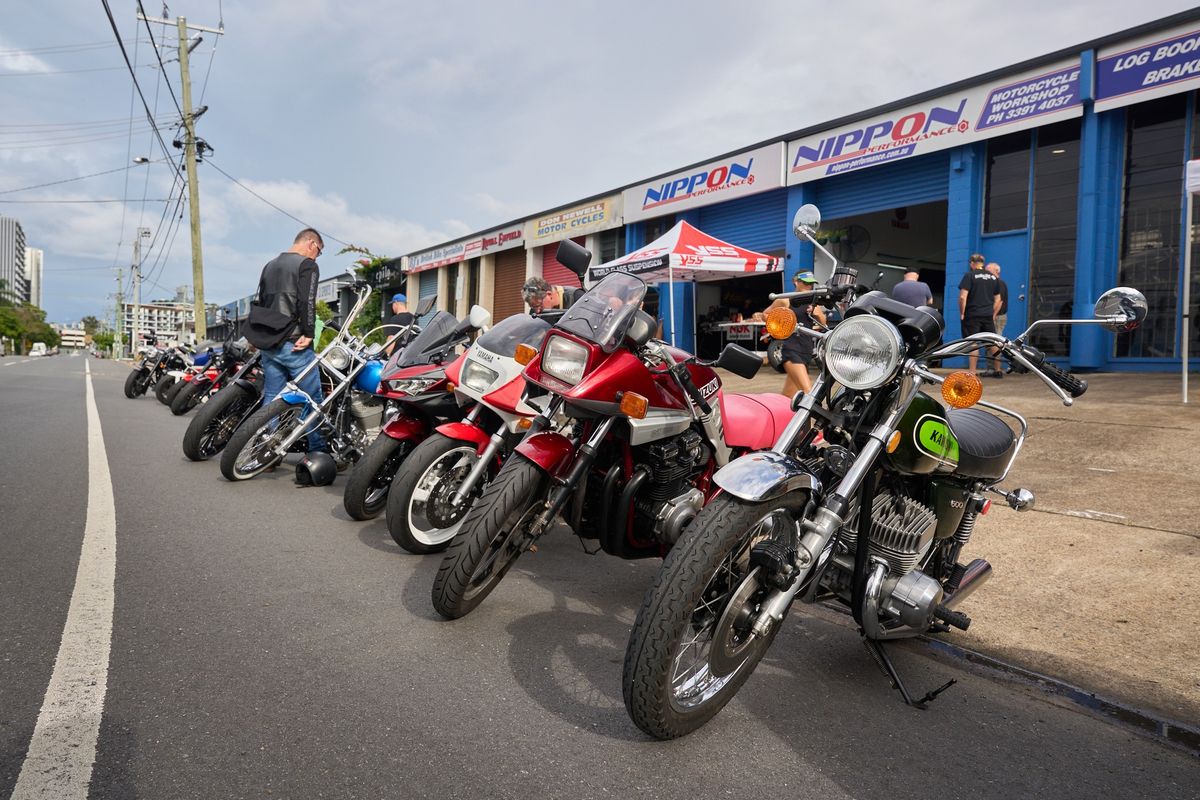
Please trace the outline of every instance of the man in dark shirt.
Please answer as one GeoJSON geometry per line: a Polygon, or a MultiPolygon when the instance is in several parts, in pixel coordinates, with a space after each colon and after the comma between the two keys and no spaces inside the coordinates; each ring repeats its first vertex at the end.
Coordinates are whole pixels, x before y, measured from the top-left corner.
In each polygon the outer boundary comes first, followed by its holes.
{"type": "MultiPolygon", "coordinates": [[[[406,296],[402,293],[395,293],[391,299],[392,316],[386,322],[385,335],[389,337],[395,335],[398,330],[412,325],[414,321],[414,315],[407,310],[406,296]]],[[[412,336],[412,332],[410,331],[386,349],[389,357],[396,346],[404,346],[412,336]]]]}
{"type": "Polygon", "coordinates": [[[894,286],[892,292],[892,298],[916,307],[933,305],[933,299],[930,287],[925,283],[919,280],[919,272],[915,270],[909,270],[904,273],[903,280],[894,286]]]}
{"type": "MultiPolygon", "coordinates": [[[[261,364],[264,374],[264,405],[276,398],[289,380],[294,380],[316,357],[312,347],[316,317],[315,308],[319,272],[315,259],[323,253],[324,241],[316,230],[307,227],[296,236],[292,247],[263,266],[256,303],[276,313],[280,319],[291,317],[291,325],[280,328],[282,340],[267,348],[250,339],[262,352],[261,364]]],[[[318,369],[309,371],[298,387],[318,403],[323,397],[318,369]]],[[[308,433],[308,447],[313,451],[325,449],[325,443],[319,431],[313,430],[308,433]]]]}
{"type": "MultiPolygon", "coordinates": [[[[959,283],[959,301],[960,317],[964,337],[981,332],[995,332],[995,317],[999,310],[1001,301],[996,277],[984,270],[985,258],[979,254],[972,254],[969,261],[969,271],[959,283]]],[[[969,371],[975,371],[979,351],[973,351],[968,355],[969,371]]]]}

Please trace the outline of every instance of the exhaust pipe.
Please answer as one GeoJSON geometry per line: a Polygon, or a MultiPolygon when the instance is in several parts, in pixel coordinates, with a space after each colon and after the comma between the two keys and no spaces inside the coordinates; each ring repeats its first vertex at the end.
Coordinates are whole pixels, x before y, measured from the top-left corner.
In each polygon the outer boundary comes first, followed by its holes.
{"type": "Polygon", "coordinates": [[[974,559],[967,566],[958,588],[953,594],[943,597],[941,604],[945,609],[953,609],[968,597],[991,577],[992,569],[990,563],[983,559],[974,559]]]}

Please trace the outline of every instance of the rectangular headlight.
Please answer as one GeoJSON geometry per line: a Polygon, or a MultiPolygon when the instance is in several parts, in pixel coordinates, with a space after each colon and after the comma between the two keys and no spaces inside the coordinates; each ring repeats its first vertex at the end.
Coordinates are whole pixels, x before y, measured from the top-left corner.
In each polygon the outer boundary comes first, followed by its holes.
{"type": "Polygon", "coordinates": [[[559,336],[550,336],[543,351],[541,367],[546,373],[573,386],[582,380],[587,361],[588,349],[583,345],[559,336]]]}
{"type": "Polygon", "coordinates": [[[476,392],[481,393],[485,392],[499,376],[499,373],[471,359],[467,359],[461,371],[460,377],[462,385],[476,392]]]}

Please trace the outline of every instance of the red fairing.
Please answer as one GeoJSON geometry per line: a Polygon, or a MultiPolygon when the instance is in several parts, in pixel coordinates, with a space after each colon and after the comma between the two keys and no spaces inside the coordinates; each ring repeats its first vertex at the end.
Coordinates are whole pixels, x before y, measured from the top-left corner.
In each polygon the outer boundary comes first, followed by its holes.
{"type": "Polygon", "coordinates": [[[480,428],[472,424],[461,422],[449,422],[436,427],[436,432],[454,440],[475,443],[478,453],[482,453],[483,449],[487,446],[490,436],[480,428]]]}
{"type": "Polygon", "coordinates": [[[722,419],[726,442],[731,447],[755,450],[771,447],[793,416],[790,406],[790,399],[780,394],[731,394],[721,393],[722,419]]]}
{"type": "Polygon", "coordinates": [[[448,380],[456,385],[461,383],[460,378],[461,369],[466,359],[466,355],[464,352],[448,365],[446,367],[446,375],[448,380]]]}
{"type": "Polygon", "coordinates": [[[483,400],[489,405],[497,409],[513,414],[518,414],[517,407],[526,387],[526,383],[522,376],[518,376],[513,380],[511,380],[492,393],[483,396],[483,400]]]}
{"type": "Polygon", "coordinates": [[[524,374],[526,378],[568,399],[608,403],[617,403],[617,392],[634,392],[647,398],[651,408],[686,409],[686,404],[676,384],[670,376],[653,374],[637,356],[624,347],[606,355],[598,347],[556,329],[548,335],[541,352],[525,369],[524,374]],[[583,380],[574,386],[570,386],[541,370],[542,355],[552,336],[560,336],[587,346],[590,353],[583,380]]]}
{"type": "Polygon", "coordinates": [[[516,446],[515,452],[525,457],[553,477],[558,477],[572,461],[575,449],[571,441],[561,434],[553,432],[541,432],[525,439],[516,446]]]}
{"type": "Polygon", "coordinates": [[[426,423],[417,418],[401,415],[392,419],[384,428],[382,433],[394,439],[402,441],[409,441],[417,443],[425,439],[429,433],[429,429],[426,423]]]}

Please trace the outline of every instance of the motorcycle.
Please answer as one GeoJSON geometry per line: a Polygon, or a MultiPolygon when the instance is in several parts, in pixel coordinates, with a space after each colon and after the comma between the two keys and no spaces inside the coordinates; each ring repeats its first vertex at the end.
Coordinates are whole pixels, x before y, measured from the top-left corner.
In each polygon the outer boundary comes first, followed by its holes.
{"type": "MultiPolygon", "coordinates": [[[[384,511],[393,479],[409,454],[438,425],[445,421],[462,419],[463,413],[452,393],[447,391],[446,367],[455,350],[469,341],[469,335],[490,322],[490,314],[477,305],[461,324],[450,312],[439,311],[406,346],[394,354],[383,369],[380,391],[390,404],[383,428],[353,468],[344,491],[343,506],[350,517],[356,520],[372,519],[384,511]]],[[[429,310],[435,298],[429,297],[415,315],[422,318],[429,310]]]]}
{"type": "Polygon", "coordinates": [[[127,376],[124,385],[125,396],[130,399],[134,399],[144,394],[161,380],[168,370],[184,368],[188,365],[186,352],[180,348],[156,348],[140,353],[139,358],[127,376]]]}
{"type": "Polygon", "coordinates": [[[191,461],[201,461],[212,457],[223,450],[234,432],[243,422],[261,406],[264,377],[260,366],[261,354],[255,350],[245,361],[237,372],[210,398],[203,405],[190,421],[183,438],[182,448],[185,456],[191,461]]]}
{"type": "Polygon", "coordinates": [[[523,367],[514,357],[518,345],[538,348],[552,324],[545,320],[520,313],[509,317],[478,338],[463,356],[445,371],[460,406],[471,410],[459,421],[445,421],[411,451],[395,477],[387,497],[387,524],[392,537],[406,551],[422,554],[443,551],[457,532],[468,508],[524,433],[538,410],[523,402],[523,367]]]}
{"type": "Polygon", "coordinates": [[[185,363],[181,366],[167,370],[155,385],[154,392],[157,399],[163,404],[169,407],[175,396],[195,374],[203,372],[215,354],[214,347],[210,345],[201,350],[197,349],[192,350],[185,355],[185,363]]]}
{"type": "MultiPolygon", "coordinates": [[[[1091,320],[1042,320],[1013,339],[986,332],[941,345],[944,324],[936,310],[909,306],[858,284],[856,270],[837,263],[814,238],[821,218],[815,206],[804,206],[796,214],[794,230],[827,257],[821,288],[774,296],[845,307],[842,321],[828,333],[813,331],[822,365],[809,393],[797,396],[795,415],[769,450],[740,457],[717,471],[712,480],[721,492],[698,515],[666,558],[636,617],[624,659],[623,696],[630,717],[641,730],[662,740],[682,736],[705,724],[734,696],[766,653],[793,603],[835,602],[849,607],[866,648],[907,705],[924,708],[955,681],[914,698],[894,666],[883,644],[901,638],[966,629],[972,620],[959,608],[991,575],[992,566],[981,558],[962,565],[959,556],[994,494],[1018,512],[1032,508],[1035,495],[1026,488],[1002,489],[1029,427],[1017,412],[982,400],[983,382],[971,372],[935,373],[930,367],[979,349],[997,347],[1015,370],[1033,373],[1068,406],[1086,391],[1087,383],[1058,368],[1028,341],[1040,324],[1101,324],[1113,331],[1130,331],[1146,318],[1146,299],[1134,289],[1115,288],[1100,297],[1091,320]],[[940,386],[940,400],[924,389],[940,386]]],[[[790,308],[768,311],[767,327],[782,337],[795,325],[790,308]]]]}
{"type": "MultiPolygon", "coordinates": [[[[730,343],[712,363],[652,339],[658,321],[640,309],[647,287],[638,277],[616,272],[602,280],[567,309],[545,338],[540,353],[528,345],[517,346],[516,360],[526,362],[527,403],[539,410],[527,434],[469,510],[437,574],[431,598],[438,613],[453,619],[469,613],[491,592],[523,552],[530,550],[560,513],[578,537],[597,540],[597,550],[628,559],[663,556],[714,491],[710,475],[734,454],[769,446],[790,416],[789,401],[780,395],[725,395],[714,367],[726,368],[743,377],[752,378],[763,364],[759,356],[730,343]],[[564,430],[548,430],[560,413],[571,420],[564,430]]],[[[587,263],[591,254],[568,240],[560,244],[558,259],[587,263]]]]}
{"type": "Polygon", "coordinates": [[[187,413],[219,391],[240,370],[247,359],[251,346],[244,338],[226,343],[223,348],[215,354],[202,373],[194,374],[189,381],[176,392],[170,403],[171,413],[177,417],[187,413]]]}

